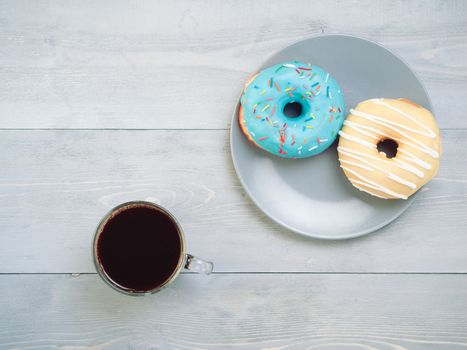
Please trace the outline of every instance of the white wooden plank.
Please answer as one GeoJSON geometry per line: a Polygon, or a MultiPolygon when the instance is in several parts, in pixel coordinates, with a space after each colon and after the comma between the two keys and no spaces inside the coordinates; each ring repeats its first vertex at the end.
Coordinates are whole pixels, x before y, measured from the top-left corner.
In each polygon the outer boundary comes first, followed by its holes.
{"type": "Polygon", "coordinates": [[[237,180],[230,158],[227,131],[78,131],[74,130],[36,131],[2,130],[0,134],[0,198],[2,202],[0,213],[0,272],[93,272],[91,245],[94,230],[99,220],[111,207],[127,200],[148,199],[168,207],[180,220],[186,232],[190,252],[214,261],[217,271],[287,271],[410,272],[467,272],[467,234],[467,165],[463,151],[467,148],[467,130],[445,131],[443,135],[444,154],[439,176],[427,186],[411,208],[395,222],[377,233],[363,238],[342,242],[323,242],[302,237],[283,229],[262,214],[249,200],[237,180]]]}
{"type": "Polygon", "coordinates": [[[298,0],[291,4],[258,0],[253,3],[246,1],[212,1],[195,2],[183,0],[176,3],[127,1],[121,0],[63,2],[33,1],[0,2],[0,128],[228,128],[235,100],[246,78],[268,56],[292,42],[322,33],[343,33],[365,37],[382,43],[405,59],[420,75],[432,96],[440,125],[445,128],[467,127],[467,120],[464,116],[464,97],[467,90],[467,5],[465,1],[408,2],[400,0],[375,1],[363,0],[348,2],[335,1],[317,2],[298,0]]]}
{"type": "Polygon", "coordinates": [[[110,289],[93,274],[76,277],[61,275],[0,276],[0,310],[0,349],[182,349],[186,350],[213,349],[345,349],[388,350],[465,349],[467,345],[467,275],[219,275],[205,277],[183,274],[173,285],[156,295],[138,298],[122,295],[110,289]]]}

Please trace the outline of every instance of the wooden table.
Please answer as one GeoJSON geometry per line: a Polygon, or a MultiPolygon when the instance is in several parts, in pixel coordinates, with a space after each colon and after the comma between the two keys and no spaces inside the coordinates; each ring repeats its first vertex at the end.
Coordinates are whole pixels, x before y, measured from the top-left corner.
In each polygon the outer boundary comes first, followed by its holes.
{"type": "Polygon", "coordinates": [[[365,349],[467,349],[467,1],[459,1],[277,1],[131,1],[16,1],[0,2],[0,308],[0,349],[365,349]],[[289,232],[272,222],[254,206],[241,187],[233,169],[228,140],[232,109],[245,79],[269,55],[292,42],[323,33],[344,33],[373,39],[399,54],[419,75],[430,93],[443,136],[444,155],[439,175],[425,187],[413,206],[395,222],[374,234],[358,239],[335,242],[309,239],[289,232]],[[152,297],[132,298],[114,292],[97,277],[92,261],[91,244],[96,223],[114,205],[132,199],[145,199],[163,204],[176,214],[186,231],[189,251],[215,262],[215,274],[205,277],[184,272],[171,287],[152,297]]]}

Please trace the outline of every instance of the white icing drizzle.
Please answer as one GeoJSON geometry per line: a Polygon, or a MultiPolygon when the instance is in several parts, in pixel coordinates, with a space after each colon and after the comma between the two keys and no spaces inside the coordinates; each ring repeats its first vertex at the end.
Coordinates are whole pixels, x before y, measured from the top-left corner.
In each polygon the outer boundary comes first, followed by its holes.
{"type": "MultiPolygon", "coordinates": [[[[388,135],[381,131],[371,127],[367,126],[351,121],[346,120],[343,124],[369,137],[377,140],[379,137],[369,133],[361,129],[370,130],[378,134],[397,141],[402,144],[405,144],[411,147],[416,149],[421,150],[420,148],[399,138],[393,137],[388,135]]],[[[404,153],[408,156],[401,155],[400,157],[411,162],[416,164],[422,167],[427,170],[429,170],[433,167],[430,164],[424,161],[412,153],[401,148],[397,151],[403,153],[404,153]]]]}
{"type": "Polygon", "coordinates": [[[411,115],[389,104],[385,102],[381,99],[372,99],[370,101],[376,104],[384,106],[387,108],[392,110],[409,119],[419,126],[420,127],[426,130],[426,134],[419,132],[419,133],[430,138],[436,138],[436,134],[434,131],[427,127],[422,123],[411,115]]]}
{"type": "Polygon", "coordinates": [[[340,163],[348,164],[364,169],[368,171],[373,171],[373,168],[356,162],[345,160],[341,160],[340,163]]]}
{"type": "Polygon", "coordinates": [[[417,157],[410,152],[403,149],[398,149],[398,152],[403,153],[405,153],[398,156],[401,158],[409,161],[418,165],[427,170],[429,170],[432,168],[431,164],[428,163],[417,157]]]}
{"type": "MultiPolygon", "coordinates": [[[[375,169],[379,170],[384,173],[388,175],[388,178],[399,183],[404,185],[412,189],[416,189],[416,184],[412,182],[408,181],[389,171],[385,169],[380,167],[373,163],[364,159],[362,159],[357,156],[352,155],[350,154],[346,154],[350,157],[355,159],[359,159],[361,163],[368,165],[366,168],[366,166],[362,166],[362,164],[359,164],[361,168],[372,171],[375,169]]],[[[357,166],[358,163],[346,161],[347,160],[340,160],[341,163],[347,163],[352,164],[357,166]]],[[[345,151],[341,153],[345,154],[345,151]]]]}
{"type": "Polygon", "coordinates": [[[425,153],[429,154],[436,159],[440,156],[436,150],[429,147],[425,144],[409,135],[403,132],[399,129],[391,125],[395,125],[401,128],[426,136],[424,133],[419,132],[416,130],[398,123],[392,122],[377,116],[362,112],[351,109],[350,113],[356,116],[369,120],[373,122],[384,126],[390,129],[395,131],[419,145],[419,147],[414,147],[425,153]]]}
{"type": "MultiPolygon", "coordinates": [[[[407,196],[404,195],[393,191],[383,186],[371,181],[363,176],[357,172],[353,170],[343,166],[341,166],[342,168],[355,176],[364,182],[365,183],[361,183],[362,185],[385,193],[396,198],[407,199],[407,196]]],[[[357,180],[355,181],[354,179],[354,182],[361,182],[357,180]]]]}
{"type": "Polygon", "coordinates": [[[415,184],[400,177],[392,173],[384,171],[385,173],[389,173],[388,177],[393,180],[408,187],[412,189],[416,189],[417,188],[416,184],[415,184]]]}
{"type": "Polygon", "coordinates": [[[357,156],[360,156],[380,161],[384,163],[390,164],[392,165],[408,171],[414,174],[420,178],[422,178],[425,176],[423,172],[403,162],[399,162],[395,163],[388,160],[386,160],[380,157],[372,156],[372,155],[357,151],[344,147],[338,147],[338,151],[355,159],[362,161],[364,159],[360,157],[357,156]]]}
{"type": "Polygon", "coordinates": [[[374,192],[367,189],[363,189],[355,184],[359,184],[365,187],[374,188],[373,186],[370,186],[361,181],[357,180],[353,178],[349,178],[349,181],[353,183],[355,187],[361,191],[367,192],[368,193],[372,195],[383,199],[387,199],[388,198],[379,195],[374,192]]]}
{"type": "MultiPolygon", "coordinates": [[[[340,136],[353,142],[359,143],[360,144],[371,149],[375,149],[377,147],[376,146],[360,139],[347,134],[341,131],[339,133],[340,136]]],[[[414,168],[407,164],[398,160],[396,161],[403,166],[402,168],[406,170],[408,170],[420,177],[423,178],[424,176],[423,172],[419,171],[418,169],[414,168]]],[[[386,160],[387,163],[392,164],[390,160],[386,160]]],[[[383,154],[385,153],[383,152],[379,152],[383,154]]],[[[380,158],[376,158],[374,159],[378,159],[380,158]]]]}
{"type": "Polygon", "coordinates": [[[362,139],[348,134],[341,130],[340,132],[339,130],[339,135],[344,138],[354,142],[362,145],[371,149],[376,149],[376,145],[373,143],[368,142],[362,139]]]}
{"type": "MultiPolygon", "coordinates": [[[[371,129],[373,128],[366,127],[357,123],[352,122],[348,120],[345,120],[343,124],[369,137],[374,139],[378,139],[378,137],[363,130],[361,129],[364,128],[372,130],[371,129]]],[[[376,132],[379,132],[375,129],[372,129],[376,132]]]]}

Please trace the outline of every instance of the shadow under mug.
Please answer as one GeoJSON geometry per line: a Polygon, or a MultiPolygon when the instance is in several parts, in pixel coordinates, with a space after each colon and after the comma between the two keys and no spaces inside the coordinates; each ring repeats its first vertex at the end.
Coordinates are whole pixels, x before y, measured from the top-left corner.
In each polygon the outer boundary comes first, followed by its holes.
{"type": "MultiPolygon", "coordinates": [[[[122,293],[135,296],[156,293],[174,281],[182,269],[208,275],[213,271],[213,264],[186,253],[185,248],[186,244],[181,226],[174,216],[166,209],[159,205],[145,201],[131,201],[119,205],[108,212],[100,222],[95,233],[93,248],[94,261],[98,274],[109,286],[122,293]],[[122,264],[124,272],[131,277],[131,269],[134,262],[131,258],[141,259],[139,252],[129,251],[135,248],[132,241],[138,239],[144,230],[147,243],[140,247],[148,255],[151,248],[150,244],[154,238],[157,243],[161,243],[161,235],[171,235],[172,242],[176,234],[179,246],[177,248],[178,260],[174,262],[176,255],[172,257],[172,262],[170,266],[165,268],[167,277],[150,288],[136,288],[118,280],[113,264],[117,264],[122,271],[122,264]],[[154,234],[148,224],[156,225],[160,222],[168,232],[163,232],[154,226],[154,234]]],[[[159,259],[158,264],[165,264],[164,258],[167,253],[164,249],[169,247],[164,247],[164,237],[162,237],[162,244],[158,244],[157,251],[163,256],[159,259]]],[[[142,265],[143,271],[135,271],[136,274],[150,274],[152,269],[156,272],[156,268],[151,263],[142,265]]]]}

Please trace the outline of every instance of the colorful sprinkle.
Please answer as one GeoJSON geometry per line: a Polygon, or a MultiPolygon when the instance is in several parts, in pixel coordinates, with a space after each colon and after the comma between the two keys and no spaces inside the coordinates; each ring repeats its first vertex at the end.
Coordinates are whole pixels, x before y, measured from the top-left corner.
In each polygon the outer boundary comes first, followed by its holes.
{"type": "Polygon", "coordinates": [[[310,116],[314,119],[316,119],[316,116],[312,113],[310,113],[310,116]]]}
{"type": "Polygon", "coordinates": [[[308,71],[313,70],[311,68],[299,67],[298,68],[298,69],[308,71]]]}
{"type": "Polygon", "coordinates": [[[262,95],[267,91],[263,89],[260,93],[260,95],[262,95]]]}
{"type": "Polygon", "coordinates": [[[255,133],[254,132],[250,132],[250,134],[254,137],[255,137],[255,133]]]}
{"type": "Polygon", "coordinates": [[[275,105],[272,110],[270,116],[273,117],[275,113],[276,109],[276,105],[275,105]]]}
{"type": "Polygon", "coordinates": [[[281,91],[281,90],[278,84],[276,83],[278,82],[274,82],[274,84],[276,88],[280,93],[281,91]]]}
{"type": "Polygon", "coordinates": [[[307,150],[310,151],[311,151],[319,147],[317,146],[316,145],[311,147],[307,150]]]}
{"type": "Polygon", "coordinates": [[[328,87],[327,85],[326,92],[326,96],[329,97],[330,89],[329,85],[328,87]]]}
{"type": "Polygon", "coordinates": [[[329,74],[328,72],[325,79],[325,83],[327,83],[328,82],[329,74]]]}
{"type": "Polygon", "coordinates": [[[285,67],[281,65],[281,66],[276,69],[275,72],[276,73],[283,68],[285,67]]]}
{"type": "Polygon", "coordinates": [[[296,68],[296,66],[292,64],[283,64],[284,67],[292,68],[296,68]]]}
{"type": "Polygon", "coordinates": [[[272,99],[274,98],[268,98],[265,100],[270,101],[274,100],[272,99]]]}
{"type": "Polygon", "coordinates": [[[285,151],[281,148],[280,147],[279,154],[284,154],[284,155],[288,153],[285,151]]]}
{"type": "Polygon", "coordinates": [[[263,112],[269,108],[271,106],[268,104],[260,111],[263,112]]]}
{"type": "Polygon", "coordinates": [[[262,141],[268,138],[268,136],[264,136],[257,139],[260,141],[262,141]]]}
{"type": "Polygon", "coordinates": [[[308,129],[312,129],[315,127],[308,125],[305,127],[308,129]]]}
{"type": "Polygon", "coordinates": [[[279,140],[282,145],[285,143],[285,131],[282,129],[280,129],[279,131],[280,137],[280,139],[279,140]]]}
{"type": "Polygon", "coordinates": [[[319,82],[317,82],[313,84],[310,86],[314,87],[319,85],[319,82]]]}
{"type": "Polygon", "coordinates": [[[305,123],[306,122],[313,120],[313,118],[309,118],[305,119],[305,123]]]}
{"type": "Polygon", "coordinates": [[[333,119],[333,115],[331,115],[330,120],[331,123],[333,119]]]}

